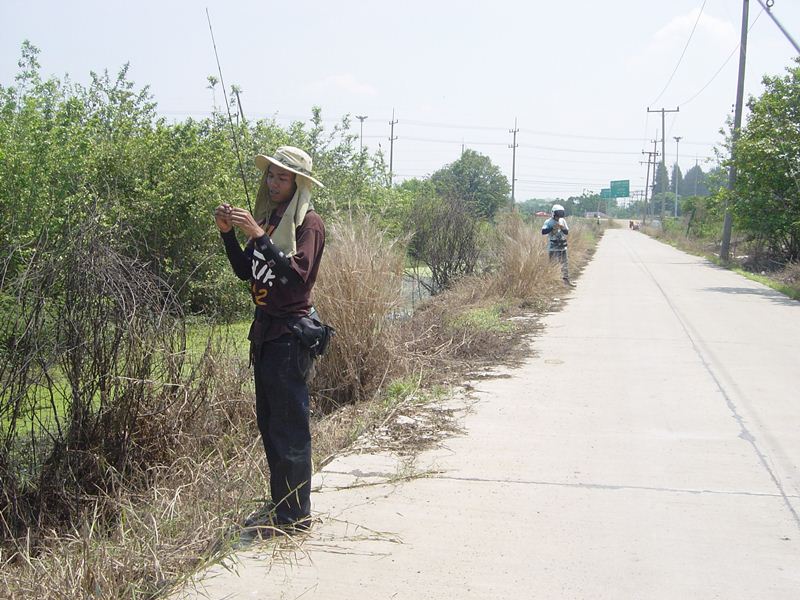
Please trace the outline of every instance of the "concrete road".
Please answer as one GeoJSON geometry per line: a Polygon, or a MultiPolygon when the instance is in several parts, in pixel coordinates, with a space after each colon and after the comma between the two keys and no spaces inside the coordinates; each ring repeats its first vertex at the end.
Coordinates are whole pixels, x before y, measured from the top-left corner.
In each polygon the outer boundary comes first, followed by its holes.
{"type": "Polygon", "coordinates": [[[477,383],[478,401],[464,419],[465,435],[446,440],[443,448],[421,454],[412,468],[390,455],[353,455],[336,460],[315,481],[313,501],[324,522],[299,546],[265,546],[242,553],[232,572],[218,566],[183,594],[184,598],[422,599],[559,598],[614,599],[800,599],[800,304],[746,279],[626,229],[608,231],[564,310],[546,317],[544,334],[535,339],[527,362],[504,377],[477,383]]]}

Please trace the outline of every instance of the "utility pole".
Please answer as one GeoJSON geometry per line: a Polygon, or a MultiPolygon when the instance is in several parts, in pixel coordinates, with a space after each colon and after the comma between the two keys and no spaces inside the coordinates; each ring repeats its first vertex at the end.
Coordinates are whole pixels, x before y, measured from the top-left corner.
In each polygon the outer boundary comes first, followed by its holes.
{"type": "MultiPolygon", "coordinates": [[[[653,157],[653,175],[651,187],[651,198],[652,212],[654,213],[654,205],[652,205],[652,202],[654,202],[654,198],[656,187],[656,174],[658,154],[657,149],[657,139],[653,140],[654,148],[652,155],[653,157]]],[[[661,206],[662,210],[662,228],[663,226],[663,198],[662,200],[661,206]]],[[[662,139],[663,137],[663,131],[662,133],[662,139]]],[[[663,156],[662,159],[663,162],[663,156]]]]}
{"type": "MultiPolygon", "coordinates": [[[[651,165],[655,165],[655,161],[658,154],[656,148],[657,140],[654,140],[654,152],[642,151],[642,154],[648,155],[647,166],[647,173],[644,194],[642,225],[646,225],[646,219],[648,211],[647,207],[648,205],[648,190],[650,182],[650,169],[651,165]]],[[[654,170],[653,182],[655,182],[655,168],[654,170]]],[[[644,161],[640,161],[640,164],[644,164],[644,161]]],[[[655,186],[655,183],[653,183],[653,190],[655,186]]]]}
{"type": "Polygon", "coordinates": [[[666,109],[664,108],[651,110],[648,106],[647,111],[649,113],[661,112],[662,121],[662,126],[661,130],[662,134],[662,162],[666,163],[665,162],[666,158],[665,149],[665,137],[666,133],[665,128],[665,113],[670,112],[679,112],[679,107],[676,107],[676,109],[666,109]]]}
{"type": "MultiPolygon", "coordinates": [[[[747,37],[749,20],[749,0],[743,0],[742,22],[737,90],[734,120],[734,125],[731,137],[731,164],[729,169],[728,190],[732,194],[736,181],[736,168],[734,163],[736,146],[740,131],[742,116],[747,37]]],[[[720,254],[721,261],[728,261],[732,224],[732,217],[728,205],[728,200],[726,199],[720,254]]]]}
{"type": "Polygon", "coordinates": [[[356,117],[360,122],[360,152],[363,152],[363,122],[369,117],[365,115],[356,115],[356,117]]]}
{"type": "MultiPolygon", "coordinates": [[[[647,192],[649,184],[650,170],[651,159],[648,155],[648,160],[646,161],[647,167],[647,171],[642,207],[642,225],[646,225],[647,205],[647,192]]],[[[640,164],[645,164],[645,161],[640,161],[640,164]]],[[[646,154],[648,153],[642,150],[642,154],[646,154]]]]}
{"type": "Polygon", "coordinates": [[[508,132],[513,134],[513,140],[512,145],[508,146],[512,149],[512,171],[511,192],[511,196],[512,210],[516,210],[515,197],[515,166],[516,148],[519,146],[516,142],[516,136],[519,130],[517,126],[517,118],[515,118],[514,128],[508,132]]]}
{"type": "Polygon", "coordinates": [[[395,112],[393,108],[392,120],[389,123],[391,127],[389,141],[390,139],[390,173],[389,171],[390,179],[390,188],[393,184],[393,147],[394,141],[398,138],[394,134],[394,125],[399,122],[395,119],[395,112]]]}
{"type": "MultiPolygon", "coordinates": [[[[651,110],[648,106],[647,113],[653,113],[660,112],[662,124],[661,131],[662,150],[661,154],[662,162],[666,168],[666,158],[665,139],[666,135],[665,124],[665,113],[679,112],[679,106],[674,109],[666,109],[662,107],[661,109],[655,109],[651,110]]],[[[663,225],[664,213],[664,202],[662,198],[661,207],[661,220],[663,225]]],[[[655,172],[654,174],[654,190],[652,198],[654,197],[655,189],[655,172]]]]}
{"type": "MultiPolygon", "coordinates": [[[[696,177],[695,175],[694,190],[694,196],[697,196],[697,192],[699,176],[698,170],[697,168],[695,169],[696,177]]],[[[696,162],[695,167],[699,166],[699,160],[697,156],[696,157],[696,162]]]]}
{"type": "Polygon", "coordinates": [[[678,214],[678,199],[679,193],[678,188],[677,175],[680,169],[679,164],[679,143],[683,136],[674,136],[674,140],[676,141],[676,166],[673,173],[674,187],[675,198],[674,201],[674,217],[677,218],[678,214]]]}

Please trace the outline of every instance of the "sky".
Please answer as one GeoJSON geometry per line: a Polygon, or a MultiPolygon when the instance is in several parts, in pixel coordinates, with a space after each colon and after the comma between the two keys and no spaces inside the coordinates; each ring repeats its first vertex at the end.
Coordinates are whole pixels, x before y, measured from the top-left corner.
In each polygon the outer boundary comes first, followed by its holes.
{"type": "MultiPolygon", "coordinates": [[[[610,180],[630,179],[632,190],[644,189],[646,170],[642,150],[652,150],[654,138],[661,139],[661,116],[646,109],[680,109],[666,115],[666,164],[678,162],[684,173],[697,162],[706,169],[735,100],[743,0],[613,0],[529,1],[405,0],[400,2],[299,0],[292,2],[217,0],[62,1],[0,0],[0,85],[13,85],[22,42],[27,39],[41,50],[40,61],[44,73],[88,83],[90,71],[114,73],[130,62],[129,78],[139,86],[149,85],[161,115],[170,120],[208,116],[215,102],[206,77],[218,74],[205,9],[209,9],[225,83],[242,88],[241,102],[247,119],[272,117],[280,124],[309,119],[312,106],[319,105],[328,126],[351,114],[354,133],[360,133],[356,115],[364,115],[363,144],[372,151],[380,148],[389,156],[390,122],[394,113],[393,170],[396,182],[429,174],[458,159],[464,147],[487,155],[511,179],[513,128],[517,128],[515,199],[563,198],[608,187],[610,180]]],[[[798,53],[756,0],[750,0],[745,96],[761,94],[763,75],[782,75],[798,53]]],[[[772,13],[796,40],[800,40],[800,1],[774,0],[772,13]]]]}

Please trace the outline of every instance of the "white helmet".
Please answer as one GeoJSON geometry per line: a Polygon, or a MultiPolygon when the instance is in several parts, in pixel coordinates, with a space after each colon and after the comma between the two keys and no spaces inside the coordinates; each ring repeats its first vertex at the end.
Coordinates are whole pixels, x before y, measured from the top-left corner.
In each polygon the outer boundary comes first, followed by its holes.
{"type": "Polygon", "coordinates": [[[552,208],[552,212],[559,211],[565,211],[564,207],[563,206],[559,204],[555,204],[552,208]]]}

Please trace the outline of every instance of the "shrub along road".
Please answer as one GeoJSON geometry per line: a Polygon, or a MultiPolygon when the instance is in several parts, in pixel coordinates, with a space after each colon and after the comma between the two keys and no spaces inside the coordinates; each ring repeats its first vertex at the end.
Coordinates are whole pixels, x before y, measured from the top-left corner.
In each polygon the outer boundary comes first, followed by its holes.
{"type": "Polygon", "coordinates": [[[417,455],[413,468],[387,453],[351,455],[334,461],[315,480],[313,502],[323,521],[298,547],[286,542],[241,551],[233,571],[216,566],[181,597],[236,598],[448,599],[457,598],[798,598],[800,574],[800,304],[761,285],[637,233],[609,229],[562,311],[548,315],[525,363],[500,377],[475,383],[477,402],[463,418],[465,434],[445,440],[443,447],[417,455]]]}

